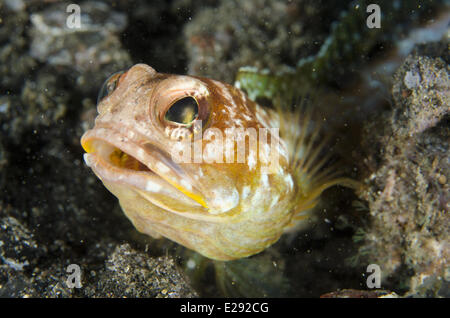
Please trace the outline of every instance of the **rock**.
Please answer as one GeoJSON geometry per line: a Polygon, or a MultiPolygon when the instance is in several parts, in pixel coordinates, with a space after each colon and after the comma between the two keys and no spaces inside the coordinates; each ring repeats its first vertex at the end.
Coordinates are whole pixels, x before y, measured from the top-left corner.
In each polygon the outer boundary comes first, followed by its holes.
{"type": "Polygon", "coordinates": [[[234,82],[237,70],[243,66],[250,66],[278,71],[285,65],[294,66],[302,58],[316,53],[319,49],[327,34],[329,25],[344,6],[328,6],[320,1],[311,1],[297,0],[286,2],[264,0],[246,1],[222,1],[217,8],[208,8],[202,11],[189,22],[184,30],[187,53],[189,57],[188,73],[201,76],[205,76],[230,83],[234,82]],[[320,16],[321,23],[312,22],[320,16]]]}
{"type": "Polygon", "coordinates": [[[78,86],[85,92],[96,90],[107,77],[118,70],[122,70],[131,65],[131,60],[128,54],[122,47],[118,34],[124,30],[127,25],[127,16],[120,12],[115,11],[106,3],[94,1],[86,1],[80,4],[80,27],[69,28],[67,23],[70,13],[66,13],[69,3],[61,3],[50,6],[42,11],[33,13],[30,18],[33,27],[31,31],[32,40],[30,46],[30,56],[53,67],[63,67],[67,76],[75,77],[78,86]]]}
{"type": "Polygon", "coordinates": [[[184,275],[176,265],[173,259],[168,257],[164,257],[152,258],[147,254],[133,250],[128,244],[124,244],[117,247],[113,253],[106,262],[105,268],[96,274],[98,281],[94,284],[89,284],[83,291],[86,296],[93,297],[119,297],[134,298],[138,297],[175,298],[198,297],[196,293],[190,286],[184,275]]]}
{"type": "Polygon", "coordinates": [[[448,119],[450,100],[449,66],[442,58],[422,55],[417,51],[408,57],[396,73],[392,90],[393,98],[393,109],[366,125],[364,149],[370,149],[370,154],[365,160],[365,170],[369,172],[365,181],[366,187],[360,196],[368,201],[370,211],[367,225],[363,230],[364,242],[359,250],[359,255],[369,263],[379,264],[382,272],[382,287],[418,297],[450,297],[449,267],[450,251],[449,180],[450,174],[449,155],[449,143],[450,131],[448,119]]]}
{"type": "Polygon", "coordinates": [[[396,104],[402,106],[397,108],[396,121],[395,128],[397,129],[396,133],[412,136],[416,134],[424,132],[428,128],[433,127],[449,113],[450,109],[450,77],[449,79],[450,66],[440,57],[434,58],[413,54],[408,57],[397,74],[392,91],[396,104]]]}

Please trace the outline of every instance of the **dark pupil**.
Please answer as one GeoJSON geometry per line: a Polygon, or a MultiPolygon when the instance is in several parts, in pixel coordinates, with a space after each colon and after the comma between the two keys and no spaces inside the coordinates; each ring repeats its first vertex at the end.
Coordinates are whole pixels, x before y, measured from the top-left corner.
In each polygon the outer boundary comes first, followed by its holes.
{"type": "Polygon", "coordinates": [[[193,97],[185,97],[175,102],[168,110],[165,115],[165,120],[174,122],[182,124],[189,124],[197,117],[198,113],[198,105],[196,101],[193,97]]]}

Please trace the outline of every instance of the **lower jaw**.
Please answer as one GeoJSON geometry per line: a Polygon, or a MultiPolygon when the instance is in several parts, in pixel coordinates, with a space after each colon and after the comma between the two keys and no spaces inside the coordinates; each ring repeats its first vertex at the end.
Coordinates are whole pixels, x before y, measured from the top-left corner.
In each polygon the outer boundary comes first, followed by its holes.
{"type": "Polygon", "coordinates": [[[149,179],[157,179],[158,177],[153,173],[149,171],[139,171],[129,170],[117,167],[108,162],[100,156],[96,154],[90,153],[84,154],[84,159],[86,163],[102,181],[113,182],[125,183],[138,188],[145,189],[149,179]]]}
{"type": "Polygon", "coordinates": [[[185,217],[203,219],[207,213],[207,209],[191,199],[185,196],[161,177],[150,171],[138,171],[119,168],[108,162],[101,156],[94,153],[89,153],[84,155],[86,163],[109,190],[120,200],[123,193],[127,193],[127,196],[138,196],[168,213],[172,213],[179,214],[185,217]]]}

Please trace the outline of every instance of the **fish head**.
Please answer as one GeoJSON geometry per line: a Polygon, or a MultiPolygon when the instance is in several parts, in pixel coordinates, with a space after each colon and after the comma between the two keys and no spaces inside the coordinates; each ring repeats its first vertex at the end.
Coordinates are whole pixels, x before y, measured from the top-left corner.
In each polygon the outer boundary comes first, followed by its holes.
{"type": "Polygon", "coordinates": [[[86,163],[118,199],[125,212],[139,230],[156,237],[161,234],[190,247],[193,245],[182,237],[180,226],[190,231],[194,221],[224,223],[226,219],[250,218],[249,211],[263,210],[262,202],[273,203],[272,196],[279,198],[293,192],[292,179],[288,178],[288,159],[283,141],[279,138],[277,129],[270,126],[270,116],[240,90],[230,85],[206,78],[159,73],[146,64],[137,64],[125,72],[115,74],[106,81],[98,99],[96,125],[82,136],[81,143],[86,152],[84,158],[86,163]]]}

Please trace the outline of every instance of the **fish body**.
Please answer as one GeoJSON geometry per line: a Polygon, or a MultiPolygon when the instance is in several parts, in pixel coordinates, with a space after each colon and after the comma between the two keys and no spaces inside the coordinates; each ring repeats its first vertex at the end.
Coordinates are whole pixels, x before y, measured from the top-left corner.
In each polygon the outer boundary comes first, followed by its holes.
{"type": "Polygon", "coordinates": [[[106,95],[98,102],[98,114],[94,127],[82,136],[81,143],[86,152],[84,156],[85,162],[118,199],[124,212],[138,230],[155,238],[166,237],[209,258],[219,260],[232,260],[256,254],[276,242],[282,234],[296,227],[316,203],[321,191],[340,181],[330,177],[329,171],[321,171],[326,159],[320,157],[321,149],[314,146],[317,140],[317,129],[311,130],[307,116],[302,120],[300,116],[262,108],[236,87],[207,78],[158,73],[148,65],[137,64],[124,73],[115,75],[106,84],[106,95]],[[238,141],[243,141],[245,148],[242,154],[238,141]],[[230,143],[227,136],[233,136],[230,143]]]}

